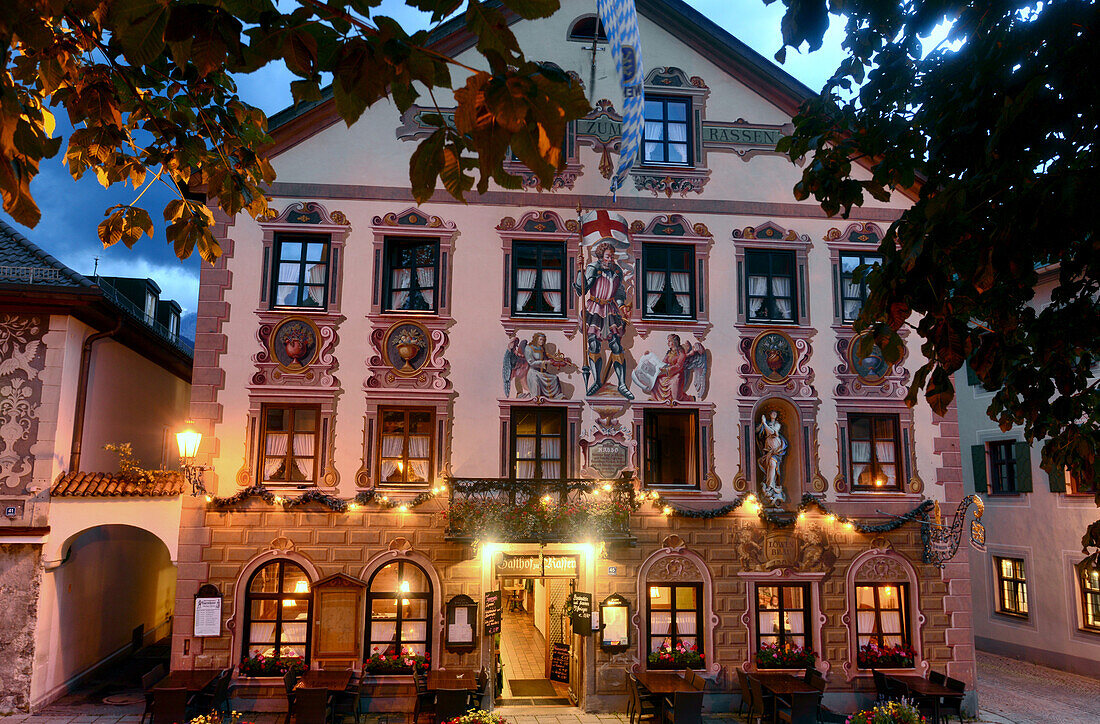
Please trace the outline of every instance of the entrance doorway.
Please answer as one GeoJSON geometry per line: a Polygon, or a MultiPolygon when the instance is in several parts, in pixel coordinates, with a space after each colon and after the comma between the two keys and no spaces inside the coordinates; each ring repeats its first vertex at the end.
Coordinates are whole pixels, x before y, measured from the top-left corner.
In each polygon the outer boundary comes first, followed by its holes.
{"type": "Polygon", "coordinates": [[[571,646],[573,639],[566,604],[575,587],[575,579],[563,577],[502,577],[498,578],[503,607],[499,654],[503,672],[502,691],[497,703],[501,705],[547,706],[572,704],[569,681],[556,680],[569,678],[569,671],[561,665],[563,653],[568,656],[566,647],[571,646]],[[558,665],[553,665],[556,650],[558,665]]]}

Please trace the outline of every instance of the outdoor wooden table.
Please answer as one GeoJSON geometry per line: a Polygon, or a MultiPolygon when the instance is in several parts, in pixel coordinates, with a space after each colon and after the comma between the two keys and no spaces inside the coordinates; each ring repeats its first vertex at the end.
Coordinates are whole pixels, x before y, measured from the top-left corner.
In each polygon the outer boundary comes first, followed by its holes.
{"type": "Polygon", "coordinates": [[[152,687],[153,692],[162,689],[186,689],[189,694],[199,692],[206,688],[220,673],[220,669],[194,669],[192,670],[174,670],[152,687]]]}
{"type": "Polygon", "coordinates": [[[446,669],[444,670],[430,670],[426,676],[428,690],[451,689],[464,689],[476,692],[478,671],[474,669],[446,669]]]}
{"type": "Polygon", "coordinates": [[[304,673],[295,688],[326,689],[330,691],[344,691],[352,679],[352,670],[309,670],[304,673]]]}
{"type": "Polygon", "coordinates": [[[904,684],[915,698],[926,700],[932,704],[933,712],[933,724],[937,724],[940,720],[940,705],[941,697],[948,696],[959,696],[960,692],[948,688],[917,675],[909,675],[887,674],[886,677],[898,683],[904,684]]]}
{"type": "Polygon", "coordinates": [[[640,684],[654,694],[669,695],[678,692],[692,692],[697,690],[691,684],[684,679],[681,673],[668,671],[659,672],[642,670],[634,674],[640,684]]]}
{"type": "Polygon", "coordinates": [[[795,693],[812,693],[818,691],[813,686],[807,683],[801,678],[788,673],[772,672],[749,673],[749,677],[759,680],[762,687],[779,696],[785,696],[795,693]]]}

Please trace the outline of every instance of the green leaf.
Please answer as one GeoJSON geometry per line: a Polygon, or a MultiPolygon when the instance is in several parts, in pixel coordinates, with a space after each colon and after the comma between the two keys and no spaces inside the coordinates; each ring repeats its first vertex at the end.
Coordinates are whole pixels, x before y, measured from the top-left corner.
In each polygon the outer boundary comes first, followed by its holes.
{"type": "Polygon", "coordinates": [[[114,33],[113,40],[117,40],[127,58],[135,67],[150,64],[164,50],[165,42],[164,36],[169,16],[169,5],[167,0],[115,0],[110,6],[108,21],[114,33]]]}

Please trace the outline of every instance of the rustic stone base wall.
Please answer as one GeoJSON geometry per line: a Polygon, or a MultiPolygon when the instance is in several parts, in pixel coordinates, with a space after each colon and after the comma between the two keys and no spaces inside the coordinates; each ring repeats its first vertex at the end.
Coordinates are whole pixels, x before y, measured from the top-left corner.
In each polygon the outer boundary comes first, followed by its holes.
{"type": "Polygon", "coordinates": [[[41,546],[28,544],[0,544],[0,653],[0,716],[29,711],[34,656],[38,598],[41,581],[41,546]]]}

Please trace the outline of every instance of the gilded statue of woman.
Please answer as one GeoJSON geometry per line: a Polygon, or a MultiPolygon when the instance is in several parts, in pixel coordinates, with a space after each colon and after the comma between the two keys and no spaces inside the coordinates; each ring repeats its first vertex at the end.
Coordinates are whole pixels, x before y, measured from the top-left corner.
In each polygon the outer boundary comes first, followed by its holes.
{"type": "Polygon", "coordinates": [[[783,486],[781,472],[782,462],[788,451],[788,443],[782,433],[782,425],[779,419],[779,410],[773,409],[763,416],[757,430],[760,441],[760,454],[758,460],[758,465],[763,474],[761,492],[769,506],[778,506],[786,501],[786,495],[783,486]]]}

